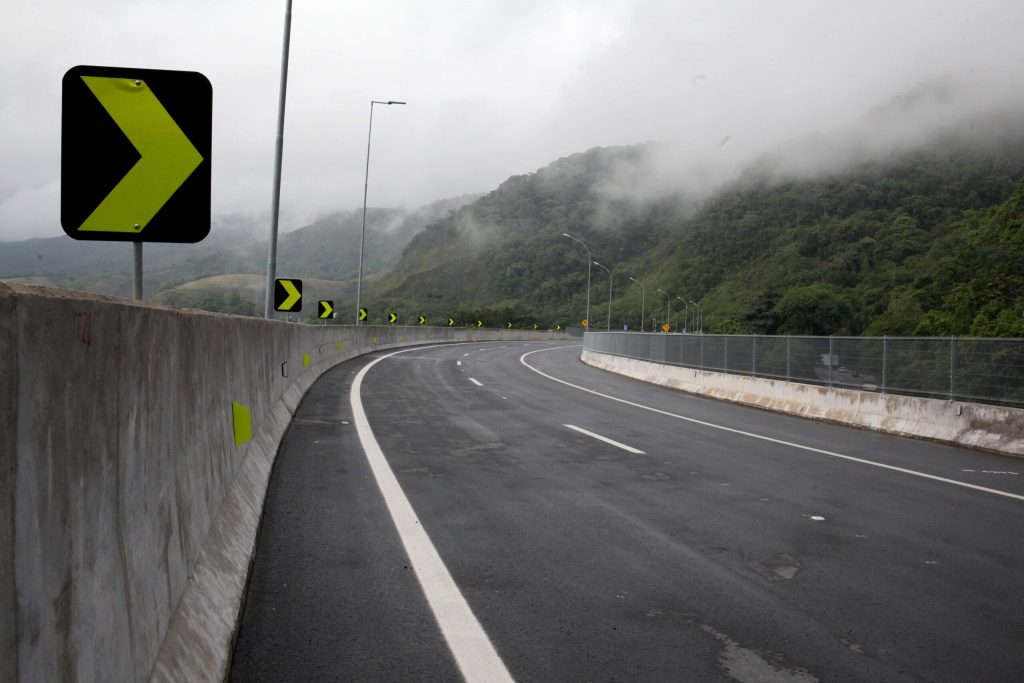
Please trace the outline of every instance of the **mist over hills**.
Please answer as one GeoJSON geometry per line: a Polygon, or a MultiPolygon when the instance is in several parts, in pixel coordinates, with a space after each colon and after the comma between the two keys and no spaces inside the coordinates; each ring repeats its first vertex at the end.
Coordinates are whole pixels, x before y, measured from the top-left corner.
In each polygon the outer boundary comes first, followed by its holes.
{"type": "MultiPolygon", "coordinates": [[[[416,210],[369,209],[363,301],[379,322],[387,309],[432,320],[483,320],[490,325],[578,325],[586,315],[588,253],[569,234],[585,242],[593,259],[612,271],[613,296],[608,316],[608,274],[592,265],[590,322],[596,329],[648,326],[656,321],[692,328],[693,301],[704,311],[704,331],[729,333],[1024,336],[1024,208],[1024,103],[967,108],[971,93],[947,78],[924,83],[838,130],[798,138],[749,158],[737,153],[728,137],[699,152],[656,143],[597,148],[556,160],[537,171],[511,177],[487,194],[439,201],[416,210]]],[[[146,245],[146,298],[173,305],[259,314],[267,253],[265,228],[242,216],[220,217],[208,239],[198,245],[146,245]]],[[[125,295],[130,291],[131,248],[124,244],[78,242],[55,238],[0,244],[0,277],[33,278],[41,283],[125,295]]],[[[277,274],[317,282],[315,296],[334,299],[337,310],[353,307],[362,211],[332,213],[280,238],[277,274]]]]}
{"type": "MultiPolygon", "coordinates": [[[[756,159],[738,178],[707,192],[663,191],[638,198],[627,190],[664,163],[664,148],[654,144],[596,149],[561,159],[535,173],[514,177],[486,196],[430,226],[411,241],[398,265],[369,293],[390,308],[410,307],[429,313],[462,309],[466,318],[578,323],[586,314],[587,253],[564,232],[585,241],[593,258],[613,270],[612,328],[638,328],[642,315],[649,328],[654,319],[680,327],[691,300],[703,304],[706,331],[779,334],[901,334],[1024,336],[1024,293],[1020,182],[1024,174],[1024,127],[1015,113],[998,109],[934,131],[917,145],[863,146],[852,134],[815,145],[817,138],[801,140],[756,159]]],[[[600,330],[607,326],[608,276],[595,266],[592,273],[591,323],[600,330]]],[[[875,110],[876,121],[889,115],[875,110]]]]}

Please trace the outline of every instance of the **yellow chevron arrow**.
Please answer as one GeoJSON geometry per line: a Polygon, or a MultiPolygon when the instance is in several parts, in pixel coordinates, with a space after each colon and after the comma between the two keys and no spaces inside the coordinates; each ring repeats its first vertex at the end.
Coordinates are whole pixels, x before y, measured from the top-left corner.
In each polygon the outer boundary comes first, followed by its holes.
{"type": "Polygon", "coordinates": [[[289,311],[301,298],[301,294],[290,279],[279,279],[280,282],[285,291],[288,293],[288,297],[282,302],[278,310],[285,311],[289,311]]]}
{"type": "Polygon", "coordinates": [[[330,318],[333,312],[333,308],[330,301],[326,300],[321,300],[320,303],[324,309],[322,314],[320,316],[321,319],[325,319],[330,318]]]}
{"type": "Polygon", "coordinates": [[[83,81],[142,156],[78,229],[84,231],[122,232],[137,233],[143,229],[200,164],[203,158],[152,92],[144,81],[121,78],[82,76],[83,81]]]}

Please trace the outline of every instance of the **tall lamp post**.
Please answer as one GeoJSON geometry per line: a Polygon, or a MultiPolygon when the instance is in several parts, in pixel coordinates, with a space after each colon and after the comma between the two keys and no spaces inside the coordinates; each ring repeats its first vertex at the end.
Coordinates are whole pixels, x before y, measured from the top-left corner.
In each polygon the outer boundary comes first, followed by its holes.
{"type": "Polygon", "coordinates": [[[609,276],[609,290],[608,313],[606,331],[610,331],[611,305],[612,300],[613,282],[612,274],[609,269],[598,262],[594,261],[593,263],[607,272],[609,276]]]}
{"type": "Polygon", "coordinates": [[[283,141],[290,40],[290,32],[292,9],[292,0],[287,0],[285,18],[279,98],[279,103],[275,152],[274,176],[272,198],[271,233],[269,245],[264,317],[269,320],[272,316],[274,284],[276,277],[276,256],[277,250],[283,141]]]}
{"type": "Polygon", "coordinates": [[[698,333],[703,333],[703,307],[699,304],[691,300],[689,303],[693,304],[698,310],[698,333]]]}
{"type": "Polygon", "coordinates": [[[657,291],[665,295],[666,297],[666,323],[671,323],[671,316],[670,305],[671,297],[668,293],[663,290],[659,288],[657,291]]]}
{"type": "Polygon", "coordinates": [[[645,298],[645,289],[643,285],[634,277],[630,277],[629,279],[637,284],[641,289],[642,295],[641,318],[641,325],[640,329],[642,333],[644,330],[644,320],[645,298]]]}
{"type": "Polygon", "coordinates": [[[677,295],[676,298],[684,303],[684,323],[681,329],[685,329],[689,332],[688,323],[688,304],[687,300],[677,295]]]}
{"type": "Polygon", "coordinates": [[[591,253],[587,245],[580,240],[566,233],[562,235],[582,245],[586,251],[588,256],[588,269],[587,292],[587,298],[586,319],[589,327],[590,315],[590,295],[591,273],[591,266],[592,258],[591,253]]]}
{"type": "Polygon", "coordinates": [[[373,104],[394,105],[406,105],[405,101],[379,101],[371,100],[370,107],[369,127],[367,148],[366,167],[364,182],[364,199],[360,242],[359,259],[359,267],[357,284],[356,319],[356,324],[359,325],[359,310],[361,306],[361,286],[363,271],[363,261],[367,204],[368,182],[368,175],[370,156],[370,145],[372,133],[373,104]]]}

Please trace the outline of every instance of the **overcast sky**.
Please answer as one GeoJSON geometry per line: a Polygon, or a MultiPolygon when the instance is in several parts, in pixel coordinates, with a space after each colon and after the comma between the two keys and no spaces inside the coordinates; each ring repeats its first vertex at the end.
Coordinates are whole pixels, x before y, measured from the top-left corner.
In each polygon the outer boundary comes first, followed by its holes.
{"type": "MultiPolygon", "coordinates": [[[[375,107],[369,190],[370,206],[414,206],[444,197],[491,190],[509,176],[533,171],[555,159],[593,147],[659,140],[698,156],[726,144],[731,153],[749,156],[781,140],[846,125],[919,82],[946,75],[1000,90],[1020,92],[1024,79],[1024,4],[1021,0],[751,1],[711,0],[372,0],[294,0],[282,192],[282,231],[300,227],[320,213],[361,207],[370,99],[407,100],[409,106],[375,107]]],[[[65,71],[78,64],[200,71],[213,83],[213,212],[269,215],[285,0],[0,0],[0,240],[59,235],[61,80],[65,71]]]]}

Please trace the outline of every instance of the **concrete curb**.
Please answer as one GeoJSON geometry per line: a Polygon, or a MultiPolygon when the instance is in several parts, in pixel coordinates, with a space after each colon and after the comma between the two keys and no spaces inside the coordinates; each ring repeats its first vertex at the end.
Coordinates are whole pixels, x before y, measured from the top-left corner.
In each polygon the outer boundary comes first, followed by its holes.
{"type": "Polygon", "coordinates": [[[651,383],[699,395],[805,417],[859,427],[896,435],[926,439],[1024,458],[1024,409],[927,398],[881,394],[705,371],[584,350],[580,359],[591,366],[651,383]]]}

